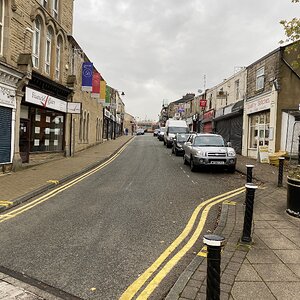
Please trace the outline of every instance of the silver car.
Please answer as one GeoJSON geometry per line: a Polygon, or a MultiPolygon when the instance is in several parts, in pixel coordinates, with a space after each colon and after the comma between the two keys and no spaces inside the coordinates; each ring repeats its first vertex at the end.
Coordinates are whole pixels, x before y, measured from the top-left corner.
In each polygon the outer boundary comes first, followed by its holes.
{"type": "Polygon", "coordinates": [[[195,171],[197,167],[202,166],[215,166],[222,167],[232,173],[236,172],[235,171],[236,165],[236,154],[234,149],[231,147],[229,142],[226,146],[224,140],[221,135],[215,134],[192,134],[187,141],[183,146],[184,154],[183,159],[185,164],[190,164],[191,171],[195,171]]]}

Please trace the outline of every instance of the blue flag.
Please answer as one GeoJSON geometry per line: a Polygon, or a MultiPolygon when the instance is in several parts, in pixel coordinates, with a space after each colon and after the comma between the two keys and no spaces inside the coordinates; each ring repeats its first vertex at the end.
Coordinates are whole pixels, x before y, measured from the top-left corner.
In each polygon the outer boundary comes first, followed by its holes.
{"type": "Polygon", "coordinates": [[[86,91],[91,92],[92,90],[93,72],[93,63],[89,62],[84,62],[82,65],[82,91],[86,91]]]}

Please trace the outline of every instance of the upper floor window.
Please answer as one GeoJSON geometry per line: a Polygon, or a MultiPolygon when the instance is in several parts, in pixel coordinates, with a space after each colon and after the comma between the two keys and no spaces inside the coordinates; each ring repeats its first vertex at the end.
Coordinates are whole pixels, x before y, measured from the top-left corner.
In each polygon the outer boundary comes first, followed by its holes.
{"type": "Polygon", "coordinates": [[[39,67],[40,49],[41,31],[41,22],[39,18],[38,17],[35,21],[34,26],[33,45],[32,55],[33,63],[33,67],[37,68],[39,67]]]}
{"type": "Polygon", "coordinates": [[[53,17],[56,19],[58,18],[59,0],[54,0],[52,1],[53,5],[52,9],[53,13],[53,17]]]}
{"type": "Polygon", "coordinates": [[[235,83],[235,100],[239,100],[239,93],[240,95],[239,86],[239,80],[236,80],[235,83]]]}
{"type": "Polygon", "coordinates": [[[4,20],[4,0],[0,0],[0,55],[2,55],[3,51],[3,36],[4,20]]]}
{"type": "Polygon", "coordinates": [[[264,88],[264,76],[265,78],[264,71],[264,67],[261,68],[256,71],[256,91],[260,90],[264,88]]]}
{"type": "Polygon", "coordinates": [[[50,74],[51,56],[51,52],[52,44],[53,33],[52,28],[48,28],[46,39],[45,57],[45,72],[48,74],[50,74]]]}
{"type": "Polygon", "coordinates": [[[40,0],[41,5],[46,8],[47,8],[47,2],[49,1],[45,0],[40,0]]]}
{"type": "Polygon", "coordinates": [[[56,51],[56,58],[55,75],[55,79],[59,80],[60,76],[60,72],[61,58],[62,41],[62,39],[60,35],[57,40],[56,51]]]}

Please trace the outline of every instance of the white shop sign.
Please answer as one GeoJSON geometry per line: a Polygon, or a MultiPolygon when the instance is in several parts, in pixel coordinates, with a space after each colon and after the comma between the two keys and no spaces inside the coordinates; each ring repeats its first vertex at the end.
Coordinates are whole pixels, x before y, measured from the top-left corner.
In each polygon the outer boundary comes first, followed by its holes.
{"type": "Polygon", "coordinates": [[[0,86],[0,106],[2,106],[10,108],[16,108],[16,103],[14,93],[13,91],[4,87],[0,86]]]}
{"type": "Polygon", "coordinates": [[[250,114],[261,111],[266,110],[271,108],[271,100],[270,96],[265,96],[267,97],[263,97],[256,100],[250,101],[245,103],[245,108],[246,114],[250,114]]]}
{"type": "Polygon", "coordinates": [[[81,114],[81,103],[79,102],[67,102],[67,112],[73,114],[81,114]]]}
{"type": "Polygon", "coordinates": [[[41,106],[45,108],[47,108],[63,112],[67,112],[67,102],[51,96],[32,89],[27,87],[26,86],[25,98],[25,102],[27,102],[41,106]]]}

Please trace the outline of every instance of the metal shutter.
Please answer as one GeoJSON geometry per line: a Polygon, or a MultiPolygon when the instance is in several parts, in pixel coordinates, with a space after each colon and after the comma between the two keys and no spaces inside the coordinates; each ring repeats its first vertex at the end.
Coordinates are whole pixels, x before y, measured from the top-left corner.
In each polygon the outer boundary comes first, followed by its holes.
{"type": "Polygon", "coordinates": [[[0,106],[0,163],[10,163],[11,161],[11,143],[12,123],[12,109],[0,106]]]}

